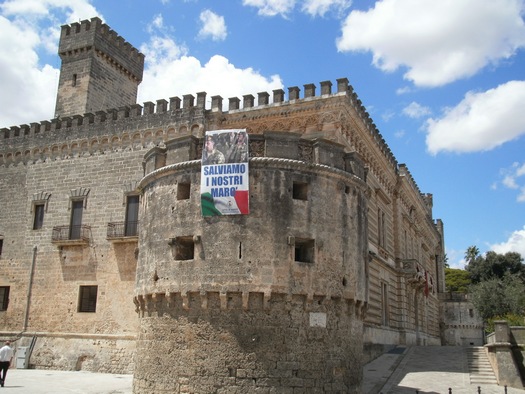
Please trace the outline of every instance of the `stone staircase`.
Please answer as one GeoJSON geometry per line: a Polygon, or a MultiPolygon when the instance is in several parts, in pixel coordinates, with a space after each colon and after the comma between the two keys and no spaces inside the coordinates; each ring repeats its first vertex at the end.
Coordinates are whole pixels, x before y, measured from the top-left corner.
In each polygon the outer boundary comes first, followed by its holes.
{"type": "Polygon", "coordinates": [[[466,347],[467,353],[468,367],[469,371],[470,381],[471,384],[497,384],[497,380],[487,355],[485,349],[482,347],[466,347]]]}

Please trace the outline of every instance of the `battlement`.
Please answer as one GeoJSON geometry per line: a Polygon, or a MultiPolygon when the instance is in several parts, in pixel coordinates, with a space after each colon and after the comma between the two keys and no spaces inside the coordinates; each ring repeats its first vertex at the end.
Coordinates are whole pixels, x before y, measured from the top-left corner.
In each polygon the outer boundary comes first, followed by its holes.
{"type": "Polygon", "coordinates": [[[219,310],[268,311],[274,308],[288,310],[295,308],[309,312],[313,311],[326,310],[329,304],[361,318],[366,312],[367,302],[346,297],[331,297],[330,295],[296,294],[274,292],[269,289],[265,291],[214,291],[172,291],[168,289],[164,292],[160,292],[136,295],[133,300],[138,314],[142,316],[161,316],[172,309],[185,310],[219,310]]]}
{"type": "Polygon", "coordinates": [[[59,48],[58,52],[63,62],[68,62],[68,58],[83,51],[95,50],[98,54],[109,58],[114,63],[131,75],[139,83],[142,79],[144,64],[144,55],[127,42],[107,25],[103,23],[100,18],[95,17],[90,20],[86,20],[68,25],[62,25],[61,30],[59,48]]]}
{"type": "Polygon", "coordinates": [[[204,124],[207,118],[219,114],[223,116],[248,115],[249,112],[272,108],[286,107],[287,111],[293,112],[292,104],[299,106],[318,100],[342,99],[351,106],[361,120],[365,129],[370,135],[392,167],[397,171],[398,167],[396,159],[349,82],[347,78],[339,78],[337,82],[336,92],[332,92],[332,81],[320,81],[321,94],[316,96],[316,85],[311,83],[304,85],[304,93],[301,98],[301,90],[298,86],[288,87],[288,100],[285,100],[285,89],[276,89],[272,91],[272,103],[268,92],[257,93],[257,105],[254,94],[244,95],[242,100],[237,97],[228,98],[228,110],[224,112],[223,97],[212,95],[209,107],[206,92],[200,92],[195,95],[187,94],[181,97],[172,97],[168,100],[160,99],[155,102],[146,102],[142,105],[138,104],[56,119],[0,129],[0,147],[6,143],[27,145],[27,140],[37,136],[41,140],[46,134],[50,139],[49,144],[59,144],[64,138],[64,132],[69,136],[79,133],[84,139],[108,133],[112,134],[130,127],[130,122],[133,122],[133,130],[139,130],[143,127],[163,127],[169,124],[194,122],[204,124]]]}

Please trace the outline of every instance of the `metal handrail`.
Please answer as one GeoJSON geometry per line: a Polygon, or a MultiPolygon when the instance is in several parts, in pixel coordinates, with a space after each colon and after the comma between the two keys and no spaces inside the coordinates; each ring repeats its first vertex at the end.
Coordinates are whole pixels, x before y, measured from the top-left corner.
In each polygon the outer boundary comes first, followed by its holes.
{"type": "Polygon", "coordinates": [[[87,225],[79,225],[69,226],[57,226],[53,227],[52,236],[52,242],[72,241],[79,240],[88,242],[91,237],[91,227],[87,225]]]}
{"type": "Polygon", "coordinates": [[[112,222],[108,223],[107,230],[107,239],[121,238],[126,237],[138,237],[138,227],[139,221],[127,221],[125,222],[112,222]]]}

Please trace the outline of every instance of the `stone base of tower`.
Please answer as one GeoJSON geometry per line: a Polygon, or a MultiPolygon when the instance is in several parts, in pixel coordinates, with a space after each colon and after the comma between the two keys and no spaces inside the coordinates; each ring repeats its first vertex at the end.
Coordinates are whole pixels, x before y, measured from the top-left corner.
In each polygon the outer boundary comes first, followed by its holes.
{"type": "Polygon", "coordinates": [[[139,298],[139,308],[142,315],[137,347],[133,393],[259,393],[292,392],[297,389],[304,393],[359,393],[362,373],[362,322],[352,300],[316,298],[309,299],[305,296],[273,295],[265,299],[263,293],[250,293],[248,300],[241,293],[224,295],[226,299],[220,294],[206,294],[204,304],[201,295],[197,293],[185,300],[178,295],[155,297],[155,302],[139,298]]]}

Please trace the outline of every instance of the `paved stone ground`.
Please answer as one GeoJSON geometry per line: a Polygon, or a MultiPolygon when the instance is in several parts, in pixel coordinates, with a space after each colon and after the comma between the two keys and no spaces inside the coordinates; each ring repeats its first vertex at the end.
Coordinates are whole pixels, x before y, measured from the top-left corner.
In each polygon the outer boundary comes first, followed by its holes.
{"type": "MultiPolygon", "coordinates": [[[[481,394],[505,394],[505,388],[494,384],[470,384],[466,347],[452,347],[427,346],[429,347],[398,347],[367,364],[364,368],[363,394],[416,394],[449,394],[449,387],[453,394],[478,394],[478,386],[481,394]]],[[[32,370],[20,369],[9,369],[5,387],[0,389],[0,394],[5,391],[14,394],[132,394],[132,375],[103,374],[79,371],[32,370]]],[[[507,388],[507,394],[525,394],[525,390],[507,388]]]]}
{"type": "MultiPolygon", "coordinates": [[[[414,394],[418,392],[422,394],[448,394],[450,388],[452,394],[505,394],[505,388],[494,384],[471,384],[469,374],[466,348],[462,347],[429,346],[422,347],[397,348],[403,351],[386,353],[364,367],[364,373],[363,394],[414,394]]],[[[506,394],[524,394],[525,390],[511,388],[507,388],[506,394]]]]}
{"type": "Polygon", "coordinates": [[[83,371],[66,371],[23,369],[9,369],[4,387],[0,389],[0,394],[4,393],[19,394],[128,394],[132,394],[132,375],[126,375],[95,373],[83,371]]]}

